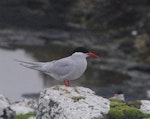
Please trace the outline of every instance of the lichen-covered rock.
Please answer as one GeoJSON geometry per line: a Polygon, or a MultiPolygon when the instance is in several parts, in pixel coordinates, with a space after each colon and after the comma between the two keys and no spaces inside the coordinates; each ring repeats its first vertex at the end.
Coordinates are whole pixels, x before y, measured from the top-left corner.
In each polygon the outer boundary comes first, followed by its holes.
{"type": "Polygon", "coordinates": [[[35,108],[38,107],[36,105],[36,101],[35,101],[31,99],[32,100],[24,99],[26,100],[21,100],[23,101],[16,102],[11,105],[11,109],[15,111],[17,115],[22,114],[26,114],[31,112],[35,112],[35,108]]]}
{"type": "Polygon", "coordinates": [[[150,100],[141,100],[141,105],[140,109],[143,113],[150,114],[150,100]]]}
{"type": "Polygon", "coordinates": [[[15,113],[10,107],[10,102],[7,98],[2,95],[0,95],[0,118],[3,119],[13,119],[15,115],[15,113]]]}
{"type": "Polygon", "coordinates": [[[3,109],[9,107],[10,105],[10,104],[9,100],[2,95],[0,95],[0,115],[4,114],[3,113],[3,109]]]}
{"type": "Polygon", "coordinates": [[[38,107],[37,116],[36,118],[39,119],[103,119],[105,114],[107,114],[110,108],[109,105],[109,100],[99,96],[95,95],[95,92],[87,88],[81,87],[71,87],[59,86],[55,86],[50,88],[49,88],[42,91],[40,95],[38,107]]]}

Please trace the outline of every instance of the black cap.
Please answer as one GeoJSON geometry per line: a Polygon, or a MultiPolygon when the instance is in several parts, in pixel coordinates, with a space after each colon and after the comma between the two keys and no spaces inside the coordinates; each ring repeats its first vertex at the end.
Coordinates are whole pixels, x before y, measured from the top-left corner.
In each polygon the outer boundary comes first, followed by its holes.
{"type": "Polygon", "coordinates": [[[122,94],[124,93],[120,90],[116,91],[116,94],[122,94]]]}
{"type": "Polygon", "coordinates": [[[72,53],[72,54],[76,52],[89,53],[88,49],[87,49],[83,47],[79,47],[75,49],[72,53]]]}

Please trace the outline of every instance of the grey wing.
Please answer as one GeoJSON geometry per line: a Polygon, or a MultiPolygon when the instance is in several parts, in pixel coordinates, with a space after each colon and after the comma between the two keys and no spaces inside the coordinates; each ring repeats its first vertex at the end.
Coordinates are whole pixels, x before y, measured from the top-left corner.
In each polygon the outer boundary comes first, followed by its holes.
{"type": "Polygon", "coordinates": [[[48,63],[44,66],[45,73],[53,75],[56,75],[53,77],[58,78],[59,78],[69,74],[70,73],[73,66],[73,65],[72,61],[68,59],[67,58],[67,61],[65,57],[64,59],[58,60],[48,63]]]}
{"type": "Polygon", "coordinates": [[[27,62],[15,59],[15,61],[20,62],[20,65],[24,66],[24,67],[36,70],[41,71],[42,71],[42,66],[46,63],[40,62],[27,62]]]}

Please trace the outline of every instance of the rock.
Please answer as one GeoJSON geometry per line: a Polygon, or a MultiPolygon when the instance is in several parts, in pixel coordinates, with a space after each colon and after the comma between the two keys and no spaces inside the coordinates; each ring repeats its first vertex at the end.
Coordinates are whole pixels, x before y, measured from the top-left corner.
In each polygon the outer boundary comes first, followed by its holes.
{"type": "Polygon", "coordinates": [[[10,104],[9,100],[2,95],[0,95],[0,115],[4,114],[3,113],[3,109],[4,109],[10,106],[10,104]]]}
{"type": "Polygon", "coordinates": [[[22,114],[26,114],[30,112],[34,112],[36,107],[38,107],[36,105],[36,101],[35,101],[31,99],[32,100],[28,99],[25,99],[19,102],[16,102],[11,105],[12,110],[14,110],[15,111],[17,115],[22,114]]]}
{"type": "Polygon", "coordinates": [[[0,116],[2,119],[14,119],[15,115],[16,115],[15,111],[13,111],[10,107],[6,107],[8,108],[3,109],[3,115],[0,116]]]}
{"type": "Polygon", "coordinates": [[[15,115],[15,113],[10,107],[10,102],[7,98],[2,95],[0,95],[0,118],[5,119],[13,119],[15,115]]]}
{"type": "Polygon", "coordinates": [[[0,119],[14,119],[15,115],[24,114],[26,114],[30,112],[35,112],[35,110],[37,107],[37,102],[35,100],[31,99],[25,99],[21,101],[17,102],[11,104],[9,100],[2,95],[0,95],[0,119]]]}
{"type": "Polygon", "coordinates": [[[81,87],[71,87],[59,86],[55,86],[50,88],[49,88],[42,91],[40,95],[37,113],[37,119],[44,119],[48,118],[57,119],[102,119],[108,112],[110,108],[109,105],[109,100],[99,96],[95,95],[95,92],[87,88],[81,87]]]}
{"type": "Polygon", "coordinates": [[[150,100],[141,100],[141,105],[140,110],[144,113],[150,114],[150,100]]]}
{"type": "Polygon", "coordinates": [[[30,117],[27,119],[36,119],[36,117],[30,117]]]}

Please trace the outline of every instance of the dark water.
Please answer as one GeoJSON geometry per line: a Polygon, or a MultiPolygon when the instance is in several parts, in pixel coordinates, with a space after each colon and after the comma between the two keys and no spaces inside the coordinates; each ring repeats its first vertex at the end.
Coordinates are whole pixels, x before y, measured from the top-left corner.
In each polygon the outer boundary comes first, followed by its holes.
{"type": "MultiPolygon", "coordinates": [[[[63,82],[60,82],[53,79],[45,74],[29,69],[23,67],[18,64],[20,63],[15,62],[14,59],[17,59],[27,61],[49,61],[61,58],[69,55],[70,54],[73,47],[67,47],[59,45],[48,45],[50,46],[40,47],[21,47],[1,48],[0,51],[0,73],[1,71],[0,80],[0,94],[4,94],[7,97],[12,101],[20,100],[24,97],[29,97],[38,96],[35,94],[38,94],[44,88],[59,84],[63,84],[63,82]]],[[[128,74],[124,73],[117,72],[113,70],[104,69],[98,68],[104,63],[99,59],[88,59],[88,67],[84,75],[79,79],[75,80],[71,82],[73,86],[82,86],[90,88],[96,92],[97,94],[108,98],[109,97],[113,96],[114,92],[118,90],[122,90],[125,94],[129,100],[142,99],[147,99],[147,92],[149,88],[146,85],[145,89],[141,89],[144,88],[139,86],[134,86],[133,83],[135,83],[128,74]]],[[[101,52],[97,50],[92,51],[96,53],[101,56],[101,52]]]]}

